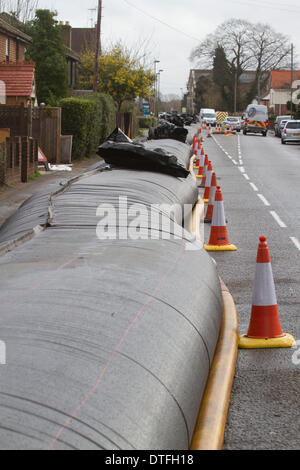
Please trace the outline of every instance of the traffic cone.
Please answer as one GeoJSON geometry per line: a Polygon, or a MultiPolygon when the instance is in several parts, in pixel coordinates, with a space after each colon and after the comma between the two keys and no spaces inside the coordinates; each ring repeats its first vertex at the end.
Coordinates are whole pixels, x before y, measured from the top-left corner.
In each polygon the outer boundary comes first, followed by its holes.
{"type": "Polygon", "coordinates": [[[208,138],[211,138],[212,136],[212,131],[211,126],[209,126],[208,133],[208,138]]]}
{"type": "Polygon", "coordinates": [[[272,348],[291,347],[297,344],[291,335],[283,334],[279,317],[277,301],[271,263],[268,245],[266,241],[266,237],[260,237],[260,242],[258,248],[254,286],[253,292],[252,309],[250,323],[247,335],[241,336],[239,342],[239,348],[272,348]]]}
{"type": "Polygon", "coordinates": [[[207,223],[211,223],[212,221],[214,205],[217,183],[216,173],[214,171],[212,174],[211,186],[210,190],[209,201],[205,217],[204,222],[207,223]]]}
{"type": "Polygon", "coordinates": [[[202,147],[202,143],[203,142],[199,141],[198,147],[196,152],[197,160],[196,160],[194,168],[199,170],[200,162],[201,155],[204,155],[204,151],[202,147]]]}
{"type": "Polygon", "coordinates": [[[198,175],[197,173],[196,178],[203,178],[204,171],[205,159],[205,153],[203,147],[201,149],[199,165],[198,170],[198,175]]]}
{"type": "Polygon", "coordinates": [[[205,203],[209,202],[210,190],[211,186],[213,169],[212,167],[212,163],[210,160],[207,168],[205,184],[205,189],[203,199],[205,203]]]}
{"type": "Polygon", "coordinates": [[[225,216],[224,205],[222,194],[220,186],[218,185],[215,198],[213,214],[211,230],[209,242],[206,246],[205,244],[204,247],[207,251],[237,251],[237,246],[230,244],[228,236],[225,216]]]}
{"type": "Polygon", "coordinates": [[[207,169],[209,164],[208,155],[205,155],[204,167],[202,175],[202,179],[201,183],[199,187],[201,188],[205,188],[206,179],[206,175],[207,169]]]}

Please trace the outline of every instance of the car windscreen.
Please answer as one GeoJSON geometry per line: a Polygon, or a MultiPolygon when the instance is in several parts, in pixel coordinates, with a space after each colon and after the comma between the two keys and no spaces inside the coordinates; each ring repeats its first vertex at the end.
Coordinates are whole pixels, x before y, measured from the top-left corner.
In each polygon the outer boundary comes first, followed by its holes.
{"type": "Polygon", "coordinates": [[[238,122],[239,120],[239,118],[227,118],[227,121],[234,122],[238,122]]]}
{"type": "Polygon", "coordinates": [[[298,121],[294,122],[287,123],[286,127],[290,129],[300,129],[300,121],[296,122],[298,121]]]}
{"type": "Polygon", "coordinates": [[[208,118],[216,118],[216,115],[212,113],[207,113],[209,114],[205,113],[207,114],[203,114],[203,117],[208,118]]]}

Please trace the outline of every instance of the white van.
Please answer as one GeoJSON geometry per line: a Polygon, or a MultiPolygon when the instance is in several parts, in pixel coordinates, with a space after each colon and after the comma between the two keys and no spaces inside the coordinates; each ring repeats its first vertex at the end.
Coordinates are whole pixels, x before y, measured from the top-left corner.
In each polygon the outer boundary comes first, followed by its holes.
{"type": "Polygon", "coordinates": [[[247,133],[260,133],[264,136],[267,136],[269,122],[268,121],[268,111],[267,107],[263,105],[252,104],[247,107],[245,114],[245,120],[243,132],[244,135],[247,135],[247,133]]]}
{"type": "Polygon", "coordinates": [[[200,119],[202,124],[208,124],[206,125],[216,126],[217,116],[216,112],[214,109],[202,108],[200,111],[200,119]]]}

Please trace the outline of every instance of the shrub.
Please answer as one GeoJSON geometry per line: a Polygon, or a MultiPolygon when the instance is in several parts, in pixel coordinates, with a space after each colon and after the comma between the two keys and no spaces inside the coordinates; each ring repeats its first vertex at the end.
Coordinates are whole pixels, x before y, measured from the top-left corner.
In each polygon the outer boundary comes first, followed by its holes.
{"type": "Polygon", "coordinates": [[[148,129],[152,127],[156,127],[157,125],[157,118],[151,117],[139,117],[139,128],[146,129],[148,129]]]}
{"type": "Polygon", "coordinates": [[[95,153],[100,143],[111,133],[115,126],[115,108],[112,100],[108,95],[100,94],[93,94],[83,97],[77,97],[67,98],[60,101],[60,105],[62,109],[62,134],[73,135],[73,141],[72,158],[80,158],[89,157],[95,153]]]}

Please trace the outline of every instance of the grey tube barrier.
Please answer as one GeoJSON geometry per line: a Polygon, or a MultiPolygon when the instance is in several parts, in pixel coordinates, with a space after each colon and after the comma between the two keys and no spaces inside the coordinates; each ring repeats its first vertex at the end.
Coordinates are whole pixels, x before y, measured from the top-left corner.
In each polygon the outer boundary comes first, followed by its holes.
{"type": "MultiPolygon", "coordinates": [[[[45,206],[45,194],[32,197],[0,231],[0,242],[11,240],[24,229],[24,221],[35,224],[39,217],[48,214],[47,228],[29,241],[0,257],[0,340],[6,344],[7,364],[0,367],[0,449],[151,449],[185,450],[189,447],[219,334],[222,311],[221,289],[215,266],[211,259],[187,231],[177,232],[183,219],[180,207],[195,203],[199,195],[193,177],[179,178],[157,173],[114,169],[95,173],[78,180],[53,197],[51,218],[45,206]],[[175,204],[172,230],[178,236],[168,239],[161,236],[164,229],[156,222],[147,228],[147,217],[142,218],[141,227],[144,231],[145,239],[99,239],[96,235],[100,206],[117,207],[120,195],[130,206],[137,203],[150,210],[152,204],[175,204]]],[[[130,223],[118,207],[116,227],[130,228],[130,223]]],[[[163,221],[168,219],[168,212],[157,207],[163,221]]],[[[175,142],[181,152],[181,144],[175,142]]]]}

